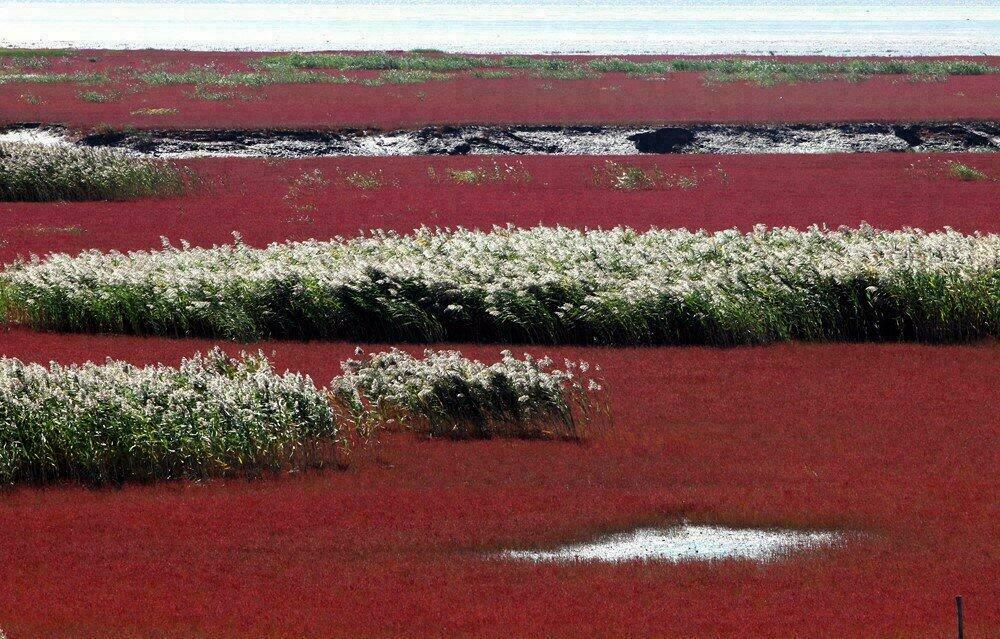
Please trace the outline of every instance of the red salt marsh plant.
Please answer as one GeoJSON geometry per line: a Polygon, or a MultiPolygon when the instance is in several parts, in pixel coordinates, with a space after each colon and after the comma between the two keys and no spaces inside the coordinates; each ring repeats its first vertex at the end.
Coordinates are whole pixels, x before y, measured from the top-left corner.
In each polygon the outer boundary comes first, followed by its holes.
{"type": "MultiPolygon", "coordinates": [[[[997,485],[982,471],[995,463],[998,418],[1000,358],[995,347],[898,344],[784,344],[752,348],[525,348],[537,356],[599,361],[610,386],[616,423],[583,444],[499,439],[458,444],[404,434],[381,437],[377,456],[352,456],[352,470],[269,480],[165,483],[97,491],[68,487],[6,490],[0,500],[0,522],[17,533],[2,536],[0,571],[0,623],[11,637],[225,637],[242,636],[315,638],[441,634],[442,623],[469,637],[631,635],[674,637],[762,638],[945,637],[954,635],[954,593],[961,590],[980,636],[994,636],[1000,624],[995,566],[997,485]],[[737,562],[678,566],[649,564],[528,566],[482,559],[500,549],[549,547],[640,526],[661,525],[685,516],[695,523],[871,531],[871,540],[763,566],[737,562]]],[[[110,356],[140,363],[170,362],[211,345],[210,341],[39,333],[15,328],[0,337],[1,351],[26,359],[55,357],[66,363],[110,356]]],[[[328,381],[354,350],[354,344],[284,341],[260,345],[279,365],[328,381]]],[[[495,345],[438,345],[490,363],[498,360],[495,345]]],[[[419,358],[423,346],[406,348],[419,358]]]]}

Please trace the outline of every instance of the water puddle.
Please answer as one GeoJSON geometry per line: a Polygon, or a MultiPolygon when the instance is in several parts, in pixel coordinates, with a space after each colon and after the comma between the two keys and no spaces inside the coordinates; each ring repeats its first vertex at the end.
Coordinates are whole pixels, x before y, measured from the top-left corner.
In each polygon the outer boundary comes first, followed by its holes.
{"type": "Polygon", "coordinates": [[[610,536],[590,542],[574,544],[551,550],[509,550],[501,553],[500,558],[536,562],[606,562],[651,561],[674,562],[738,559],[766,562],[792,553],[834,545],[843,536],[833,532],[806,532],[790,530],[746,529],[686,524],[667,528],[644,528],[610,536]]]}

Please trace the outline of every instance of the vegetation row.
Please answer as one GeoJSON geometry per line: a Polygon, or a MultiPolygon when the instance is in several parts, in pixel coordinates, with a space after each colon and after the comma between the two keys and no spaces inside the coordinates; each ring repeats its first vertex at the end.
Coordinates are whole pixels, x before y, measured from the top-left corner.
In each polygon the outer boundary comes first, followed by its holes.
{"type": "Polygon", "coordinates": [[[836,230],[757,227],[753,232],[615,229],[582,231],[558,227],[496,228],[490,231],[420,229],[408,235],[381,232],[359,238],[279,243],[258,249],[241,243],[204,248],[166,246],[158,251],[60,253],[10,264],[0,276],[0,310],[7,321],[53,330],[215,337],[244,340],[278,337],[400,341],[452,341],[620,344],[748,344],[787,340],[967,340],[1000,335],[1000,235],[967,235],[951,230],[928,233],[917,230],[883,231],[866,226],[836,230]]]}
{"type": "Polygon", "coordinates": [[[51,60],[59,51],[42,51],[33,56],[26,50],[0,51],[0,83],[75,83],[88,85],[108,83],[116,79],[152,85],[187,84],[218,86],[259,86],[271,84],[332,83],[354,83],[376,86],[384,84],[408,84],[450,79],[463,72],[482,79],[507,78],[516,73],[557,80],[576,80],[599,76],[604,73],[624,73],[639,77],[667,75],[680,72],[701,72],[708,83],[745,81],[765,86],[786,83],[831,80],[859,81],[875,75],[902,75],[920,79],[941,79],[957,75],[983,75],[1000,73],[1000,67],[976,60],[944,60],[897,58],[803,61],[754,58],[682,58],[659,60],[634,60],[616,57],[581,60],[554,57],[457,55],[437,52],[385,53],[297,53],[265,56],[248,60],[248,70],[223,72],[212,65],[193,66],[184,71],[172,71],[164,64],[149,69],[120,68],[112,74],[97,72],[45,72],[51,60]],[[380,75],[355,77],[322,73],[315,70],[358,71],[378,71],[380,75]]]}

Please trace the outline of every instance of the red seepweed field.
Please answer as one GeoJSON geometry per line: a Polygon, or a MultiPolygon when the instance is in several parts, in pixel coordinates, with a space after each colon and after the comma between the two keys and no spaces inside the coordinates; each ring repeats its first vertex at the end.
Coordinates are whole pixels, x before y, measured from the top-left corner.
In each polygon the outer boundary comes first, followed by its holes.
{"type": "MultiPolygon", "coordinates": [[[[158,638],[471,636],[482,637],[947,637],[954,632],[954,595],[965,597],[967,637],[999,636],[1000,458],[1000,349],[986,344],[797,343],[735,348],[683,347],[639,348],[431,344],[494,362],[503,348],[601,364],[612,421],[595,425],[583,442],[495,440],[455,442],[396,432],[355,453],[349,468],[248,480],[175,481],[97,489],[68,484],[4,488],[0,499],[0,627],[8,637],[158,638]],[[746,561],[601,564],[520,564],[491,556],[501,549],[547,547],[641,526],[681,521],[846,532],[842,544],[761,564],[746,561]]],[[[201,245],[229,242],[236,231],[251,245],[389,229],[405,232],[422,225],[489,229],[492,225],[719,229],[818,224],[1000,232],[996,209],[1000,159],[989,154],[822,155],[582,157],[453,157],[185,160],[200,182],[188,195],[129,202],[0,203],[0,257],[4,263],[34,253],[158,249],[161,237],[201,245]],[[696,179],[694,186],[621,190],[595,184],[594,173],[610,160],[696,179]],[[466,184],[448,178],[450,171],[486,167],[514,165],[518,178],[466,184]],[[965,182],[948,176],[948,161],[970,165],[993,179],[965,182]]],[[[265,97],[217,103],[186,98],[183,87],[153,87],[105,105],[80,102],[75,85],[31,86],[41,104],[18,101],[24,88],[0,84],[0,121],[180,127],[410,126],[448,122],[547,122],[942,120],[1000,117],[999,76],[953,77],[936,83],[884,78],[758,87],[742,83],[707,86],[693,73],[658,82],[608,75],[598,80],[545,81],[537,78],[469,79],[401,87],[277,85],[247,90],[265,97]],[[177,106],[161,119],[130,114],[139,105],[177,106]]],[[[53,333],[1,326],[0,355],[40,362],[125,361],[172,364],[219,341],[53,333]]],[[[354,353],[354,342],[219,343],[230,352],[262,349],[283,369],[302,371],[324,385],[354,353]]],[[[64,69],[168,60],[180,68],[209,61],[206,53],[80,52],[64,69]]],[[[210,54],[221,68],[241,69],[242,54],[210,54]]],[[[369,352],[389,345],[361,344],[369,352]]]]}
{"type": "MultiPolygon", "coordinates": [[[[195,83],[151,86],[114,76],[117,70],[163,70],[179,73],[194,67],[226,73],[251,71],[249,64],[262,53],[148,51],[78,51],[67,57],[56,57],[43,69],[47,73],[110,73],[113,77],[111,84],[47,83],[10,83],[0,90],[0,123],[35,122],[62,123],[78,129],[131,126],[139,128],[288,128],[371,127],[386,129],[448,124],[569,124],[801,122],[994,120],[1000,110],[1000,82],[997,75],[959,75],[941,79],[915,78],[904,75],[875,75],[856,82],[843,81],[782,83],[772,86],[751,86],[743,82],[707,82],[702,73],[680,72],[662,76],[637,77],[609,71],[597,77],[563,80],[517,73],[507,78],[476,78],[463,71],[450,80],[375,86],[360,84],[276,84],[225,89],[226,97],[200,98],[195,83]],[[109,95],[105,102],[89,102],[81,96],[89,90],[109,95]]],[[[1000,60],[996,55],[962,58],[995,66],[1000,60]]],[[[368,80],[378,75],[376,71],[356,71],[351,75],[368,80]]],[[[830,60],[826,58],[785,58],[775,60],[830,60]]],[[[588,55],[566,58],[586,62],[588,55]]],[[[627,56],[638,61],[650,56],[627,56]]]]}

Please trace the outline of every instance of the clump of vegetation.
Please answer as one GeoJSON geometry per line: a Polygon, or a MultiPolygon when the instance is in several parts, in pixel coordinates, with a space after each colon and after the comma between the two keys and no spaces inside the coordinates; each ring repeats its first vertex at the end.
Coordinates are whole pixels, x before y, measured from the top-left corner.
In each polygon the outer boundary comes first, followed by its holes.
{"type": "Polygon", "coordinates": [[[51,65],[50,58],[33,56],[34,57],[28,57],[16,58],[12,60],[4,60],[2,64],[3,67],[12,69],[14,73],[19,69],[43,69],[51,65]]]}
{"type": "Polygon", "coordinates": [[[338,168],[337,172],[341,180],[346,184],[352,187],[363,190],[374,190],[382,187],[386,182],[382,170],[374,170],[366,172],[355,171],[349,172],[343,172],[338,168]]]}
{"type": "Polygon", "coordinates": [[[0,73],[0,85],[8,83],[31,84],[45,84],[74,83],[84,85],[95,85],[106,84],[110,82],[109,76],[103,73],[85,73],[81,72],[67,73],[22,73],[0,73]]]}
{"type": "Polygon", "coordinates": [[[953,177],[961,181],[985,181],[990,179],[988,175],[982,171],[971,166],[959,162],[949,161],[947,164],[949,174],[953,177]]]}
{"type": "Polygon", "coordinates": [[[942,161],[936,158],[923,158],[912,163],[905,171],[919,177],[956,180],[968,182],[975,182],[988,181],[992,179],[987,173],[972,166],[952,160],[942,161]]]}
{"type": "Polygon", "coordinates": [[[603,58],[590,61],[587,66],[594,71],[627,73],[633,75],[662,75],[677,72],[703,72],[709,82],[724,82],[745,81],[764,86],[786,83],[840,79],[855,81],[875,75],[908,75],[912,77],[942,78],[954,75],[979,75],[1000,73],[1000,67],[994,67],[978,61],[960,60],[883,59],[879,60],[860,59],[812,62],[741,58],[717,58],[638,61],[616,58],[603,58]]]}
{"type": "Polygon", "coordinates": [[[339,84],[348,82],[348,78],[322,73],[306,72],[288,68],[280,68],[258,71],[224,73],[209,65],[193,66],[186,70],[179,72],[171,72],[162,68],[136,74],[136,79],[151,86],[182,85],[214,86],[225,87],[239,86],[256,87],[277,84],[339,84]]]}
{"type": "Polygon", "coordinates": [[[532,76],[538,78],[561,80],[578,80],[591,79],[599,76],[588,69],[581,67],[574,67],[565,69],[538,69],[532,72],[532,76]]]}
{"type": "Polygon", "coordinates": [[[379,79],[384,83],[397,84],[414,84],[423,83],[431,81],[443,81],[452,79],[452,76],[448,74],[424,70],[389,70],[383,72],[379,75],[379,79]]]}
{"type": "Polygon", "coordinates": [[[469,74],[473,77],[483,79],[503,79],[512,77],[512,73],[504,70],[485,70],[483,71],[474,71],[469,74]]]}
{"type": "Polygon", "coordinates": [[[303,173],[291,182],[288,191],[283,198],[292,209],[299,212],[308,212],[316,209],[318,199],[325,190],[329,183],[320,169],[316,169],[303,173]]]}
{"type": "MultiPolygon", "coordinates": [[[[530,172],[525,168],[522,162],[518,161],[512,164],[501,163],[494,159],[490,166],[478,166],[473,168],[461,169],[447,168],[444,172],[445,179],[458,184],[478,185],[489,182],[505,182],[530,183],[532,179],[530,172]]],[[[442,182],[442,176],[432,165],[427,168],[428,177],[435,182],[442,182]]]]}
{"type": "Polygon", "coordinates": [[[170,115],[178,113],[178,109],[173,107],[150,107],[148,108],[141,108],[130,111],[131,115],[158,116],[170,115]]]}
{"type": "Polygon", "coordinates": [[[128,253],[88,251],[75,256],[59,254],[9,265],[0,278],[0,310],[7,320],[45,329],[172,335],[202,335],[247,340],[275,337],[336,339],[621,344],[741,344],[791,340],[962,340],[1000,336],[1000,235],[964,235],[958,232],[880,231],[865,227],[835,231],[758,228],[746,234],[733,230],[714,233],[655,229],[641,233],[628,228],[587,231],[542,227],[530,229],[497,228],[493,232],[420,229],[411,235],[383,233],[346,240],[289,242],[258,249],[241,244],[128,253]]]}
{"type": "Polygon", "coordinates": [[[331,380],[329,389],[318,388],[308,376],[291,373],[278,374],[263,353],[230,357],[218,348],[182,361],[178,368],[162,365],[140,367],[119,361],[68,366],[31,364],[0,357],[0,484],[70,480],[93,484],[266,473],[343,464],[356,436],[368,436],[380,429],[397,427],[449,438],[519,437],[580,439],[582,427],[603,408],[594,395],[601,388],[594,379],[583,381],[589,365],[567,361],[565,371],[553,367],[550,359],[516,358],[504,351],[501,361],[491,365],[464,358],[456,351],[426,351],[422,360],[397,350],[343,363],[344,374],[331,380]]]}
{"type": "Polygon", "coordinates": [[[578,68],[578,63],[568,60],[559,58],[539,57],[535,57],[514,55],[512,56],[505,56],[497,59],[493,59],[491,66],[502,68],[507,68],[540,71],[569,71],[578,68]]]}
{"type": "Polygon", "coordinates": [[[84,228],[77,225],[61,226],[29,225],[27,226],[18,227],[18,230],[28,234],[41,236],[48,235],[63,235],[78,236],[82,235],[86,232],[84,228]]]}
{"type": "Polygon", "coordinates": [[[332,391],[360,421],[374,420],[381,425],[398,425],[434,436],[465,439],[501,436],[553,439],[579,439],[581,426],[592,417],[596,406],[590,395],[601,387],[595,380],[582,380],[589,369],[587,362],[566,362],[566,370],[554,369],[550,358],[535,359],[529,355],[517,360],[509,351],[503,351],[501,361],[491,365],[462,357],[458,351],[426,351],[420,360],[396,348],[390,351],[370,355],[367,359],[349,360],[341,365],[345,373],[331,382],[332,391]]]}
{"type": "Polygon", "coordinates": [[[195,89],[186,95],[194,99],[209,101],[227,101],[239,97],[243,98],[247,97],[239,94],[234,91],[213,91],[202,85],[196,85],[195,89]]]}
{"type": "Polygon", "coordinates": [[[189,173],[162,161],[136,157],[115,149],[38,145],[23,143],[0,143],[0,201],[121,200],[135,199],[144,197],[173,195],[183,192],[193,179],[189,173]]]}
{"type": "Polygon", "coordinates": [[[16,359],[0,358],[0,483],[45,482],[68,479],[94,484],[157,479],[191,478],[303,468],[336,460],[336,453],[346,442],[326,395],[306,376],[289,373],[278,375],[262,354],[230,358],[218,349],[182,361],[179,368],[161,365],[140,367],[117,361],[73,366],[26,364],[16,359]]]}
{"type": "Polygon", "coordinates": [[[255,64],[267,69],[314,69],[321,68],[343,70],[392,70],[444,72],[461,71],[492,66],[488,58],[457,55],[429,55],[418,53],[395,55],[384,53],[352,54],[293,53],[292,54],[268,56],[254,60],[255,64]]]}
{"type": "Polygon", "coordinates": [[[84,91],[78,93],[78,96],[81,100],[92,103],[104,103],[116,101],[120,98],[120,94],[115,91],[104,92],[96,91],[84,91]]]}
{"type": "Polygon", "coordinates": [[[728,183],[728,175],[720,164],[707,171],[692,170],[690,174],[678,173],[666,173],[657,167],[643,167],[611,160],[607,160],[604,165],[593,167],[593,183],[600,188],[610,188],[620,190],[649,190],[661,188],[669,188],[692,189],[710,180],[728,183]]]}

